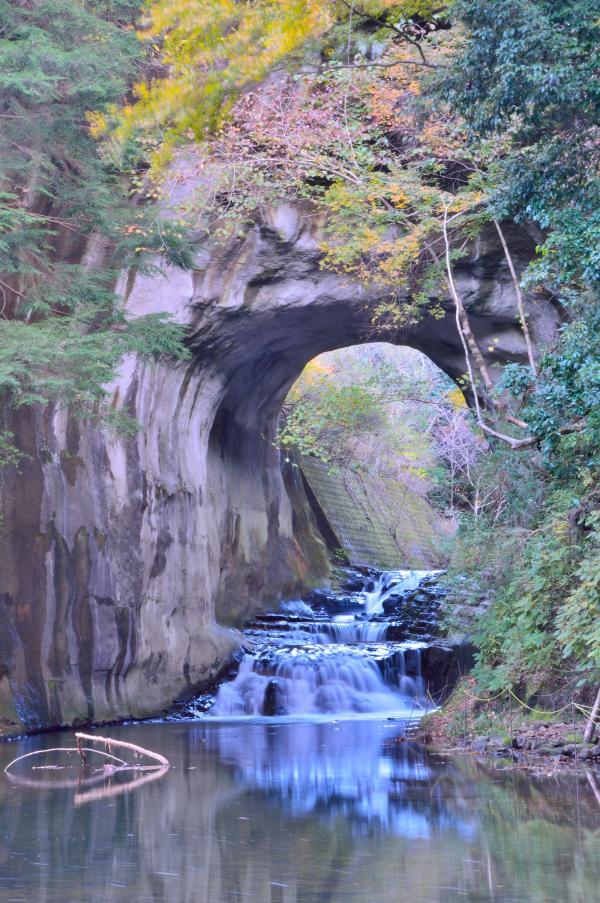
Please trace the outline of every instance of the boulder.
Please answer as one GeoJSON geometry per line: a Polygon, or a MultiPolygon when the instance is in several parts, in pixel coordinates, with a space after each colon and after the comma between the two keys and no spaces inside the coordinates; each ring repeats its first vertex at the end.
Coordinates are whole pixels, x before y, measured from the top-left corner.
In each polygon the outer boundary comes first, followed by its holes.
{"type": "Polygon", "coordinates": [[[429,691],[436,700],[443,700],[450,694],[460,678],[470,671],[474,664],[475,646],[468,640],[461,640],[456,642],[440,640],[432,643],[423,650],[421,656],[422,675],[426,682],[429,691]]]}

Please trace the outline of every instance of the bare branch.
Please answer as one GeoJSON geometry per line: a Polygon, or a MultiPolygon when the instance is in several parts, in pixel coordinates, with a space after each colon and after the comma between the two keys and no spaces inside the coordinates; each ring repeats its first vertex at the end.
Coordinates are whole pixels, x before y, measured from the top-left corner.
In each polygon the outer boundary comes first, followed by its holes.
{"type": "MultiPolygon", "coordinates": [[[[453,276],[450,249],[450,244],[447,227],[448,217],[448,206],[444,205],[443,231],[445,246],[445,255],[448,286],[455,306],[455,316],[457,329],[462,343],[474,401],[477,422],[479,426],[485,433],[506,443],[513,449],[522,448],[537,443],[537,438],[533,436],[522,439],[518,439],[499,432],[488,426],[483,419],[474,376],[474,372],[470,354],[468,337],[470,332],[467,315],[455,285],[453,276]]],[[[481,353],[475,344],[480,357],[481,353]]]]}
{"type": "Polygon", "coordinates": [[[509,249],[502,229],[498,220],[494,219],[494,224],[498,233],[509,268],[515,291],[520,320],[525,340],[529,362],[530,370],[535,378],[537,375],[537,368],[534,355],[533,346],[525,312],[523,297],[519,281],[509,249]]]}
{"type": "Polygon", "coordinates": [[[83,740],[91,741],[105,744],[110,750],[114,747],[131,750],[137,754],[146,756],[154,760],[164,767],[170,767],[169,761],[162,755],[128,742],[99,736],[100,735],[90,735],[76,731],[75,736],[78,741],[83,740]]]}

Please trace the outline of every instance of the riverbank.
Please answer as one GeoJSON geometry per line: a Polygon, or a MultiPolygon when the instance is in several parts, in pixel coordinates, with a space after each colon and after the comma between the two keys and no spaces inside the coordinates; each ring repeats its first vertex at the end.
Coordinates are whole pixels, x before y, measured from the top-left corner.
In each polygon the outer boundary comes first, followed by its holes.
{"type": "Polygon", "coordinates": [[[585,743],[583,739],[586,722],[584,716],[576,716],[574,707],[568,706],[561,711],[553,712],[529,708],[518,702],[496,698],[488,701],[476,696],[474,679],[466,676],[460,683],[441,709],[425,717],[421,722],[415,735],[417,741],[445,753],[462,753],[500,758],[512,761],[516,767],[537,769],[545,764],[565,766],[582,765],[600,767],[600,739],[597,732],[591,743],[585,743]]]}

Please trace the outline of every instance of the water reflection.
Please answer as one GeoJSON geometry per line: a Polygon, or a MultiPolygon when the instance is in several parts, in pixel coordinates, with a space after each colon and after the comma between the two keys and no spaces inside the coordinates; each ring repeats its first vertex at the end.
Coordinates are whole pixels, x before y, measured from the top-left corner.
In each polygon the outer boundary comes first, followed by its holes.
{"type": "MultiPolygon", "coordinates": [[[[266,792],[269,798],[295,816],[312,813],[331,824],[340,818],[347,819],[352,831],[361,833],[365,825],[403,836],[430,836],[432,825],[444,823],[443,800],[430,795],[432,772],[420,747],[406,741],[397,726],[384,727],[379,723],[356,721],[336,724],[304,723],[287,725],[285,730],[256,723],[237,728],[228,726],[207,736],[208,748],[217,748],[220,762],[233,767],[236,779],[241,786],[266,792]]],[[[468,820],[456,818],[453,827],[467,837],[474,830],[468,820]]]]}
{"type": "MultiPolygon", "coordinates": [[[[355,722],[338,723],[162,724],[113,729],[118,736],[165,754],[174,766],[162,779],[120,796],[103,797],[76,808],[72,789],[23,789],[0,779],[0,903],[101,903],[228,903],[233,900],[260,903],[414,903],[488,903],[553,903],[560,900],[581,903],[596,900],[600,871],[600,807],[585,776],[560,776],[544,780],[512,772],[499,772],[465,759],[445,762],[402,740],[402,726],[391,722],[355,722]]],[[[0,768],[19,753],[41,746],[71,745],[68,734],[0,746],[0,768]]]]}

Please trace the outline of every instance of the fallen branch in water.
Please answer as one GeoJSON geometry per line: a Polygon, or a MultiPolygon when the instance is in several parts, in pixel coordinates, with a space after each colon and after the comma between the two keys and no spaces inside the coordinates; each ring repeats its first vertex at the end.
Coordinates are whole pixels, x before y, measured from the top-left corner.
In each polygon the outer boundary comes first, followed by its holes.
{"type": "Polygon", "coordinates": [[[111,798],[128,793],[147,783],[160,779],[168,770],[168,766],[146,766],[147,769],[151,769],[150,773],[144,774],[138,774],[138,776],[128,782],[76,793],[73,801],[75,806],[77,806],[100,799],[111,798]]]}
{"type": "MultiPolygon", "coordinates": [[[[50,753],[78,753],[84,766],[88,766],[87,753],[99,755],[116,763],[112,768],[112,773],[133,770],[141,771],[156,770],[167,770],[170,766],[169,761],[163,756],[132,743],[78,732],[75,736],[77,743],[77,747],[62,747],[42,749],[26,753],[14,759],[5,767],[4,772],[10,776],[10,770],[18,763],[29,758],[50,753]],[[157,763],[152,765],[132,764],[121,758],[112,754],[113,747],[130,750],[137,756],[144,756],[157,763]],[[81,742],[85,740],[105,744],[109,752],[92,747],[84,747],[81,742]]],[[[107,764],[106,769],[111,768],[107,764]]]]}
{"type": "Polygon", "coordinates": [[[81,740],[104,743],[110,751],[114,747],[122,749],[127,749],[138,755],[144,755],[156,761],[162,767],[170,767],[170,762],[164,756],[129,742],[102,737],[98,735],[90,735],[78,732],[75,735],[79,747],[81,740]]]}

